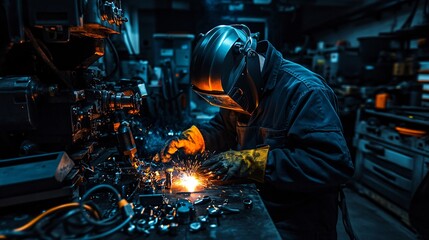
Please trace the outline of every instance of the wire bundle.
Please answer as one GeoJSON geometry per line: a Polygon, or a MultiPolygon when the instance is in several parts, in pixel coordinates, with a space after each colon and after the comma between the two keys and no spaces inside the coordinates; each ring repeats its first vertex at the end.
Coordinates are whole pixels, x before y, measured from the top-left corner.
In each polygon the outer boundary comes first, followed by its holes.
{"type": "Polygon", "coordinates": [[[121,229],[130,222],[134,214],[132,207],[125,199],[122,199],[120,194],[113,186],[105,184],[100,184],[90,189],[84,194],[79,202],[72,202],[53,207],[42,213],[22,226],[9,231],[0,231],[0,239],[26,239],[30,238],[51,239],[99,239],[110,235],[121,229]],[[88,199],[96,192],[106,191],[114,196],[119,209],[123,210],[123,214],[119,214],[120,211],[117,211],[112,215],[104,219],[98,210],[98,206],[88,199]]]}

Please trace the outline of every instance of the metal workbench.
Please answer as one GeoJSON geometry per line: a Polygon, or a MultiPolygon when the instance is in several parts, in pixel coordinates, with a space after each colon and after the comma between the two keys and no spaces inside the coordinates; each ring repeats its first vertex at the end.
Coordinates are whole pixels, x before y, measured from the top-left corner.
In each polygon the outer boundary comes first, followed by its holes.
{"type": "MultiPolygon", "coordinates": [[[[210,204],[195,205],[195,217],[190,219],[187,223],[179,224],[176,234],[166,233],[161,233],[155,229],[151,230],[149,235],[143,237],[147,239],[274,239],[281,239],[281,238],[264,205],[255,185],[253,184],[232,184],[234,185],[213,186],[207,189],[193,193],[185,192],[167,193],[166,195],[171,201],[175,201],[179,199],[185,199],[191,202],[208,195],[214,204],[225,204],[231,208],[238,209],[239,213],[224,213],[217,218],[209,217],[209,223],[204,229],[194,232],[190,231],[190,224],[195,221],[197,217],[207,215],[207,208],[210,204]],[[244,199],[251,200],[253,204],[251,209],[246,209],[243,203],[244,199]],[[210,227],[210,225],[216,225],[216,227],[210,227]]],[[[112,239],[134,239],[142,236],[140,232],[133,235],[122,233],[116,233],[112,239]]]]}
{"type": "MultiPolygon", "coordinates": [[[[267,211],[255,185],[247,184],[215,185],[196,192],[171,192],[165,189],[163,194],[164,202],[167,198],[173,206],[179,201],[189,202],[195,210],[183,223],[181,218],[176,216],[174,222],[178,224],[173,232],[169,226],[169,230],[164,232],[160,231],[160,222],[153,225],[152,229],[146,228],[146,232],[138,231],[129,231],[130,225],[137,226],[136,222],[140,219],[144,219],[136,215],[133,219],[133,224],[125,226],[122,231],[118,231],[100,239],[198,239],[268,239],[272,240],[281,239],[279,234],[267,211]],[[208,207],[217,206],[222,205],[239,212],[230,213],[224,211],[216,217],[208,213],[208,207]],[[199,231],[191,230],[191,225],[197,223],[201,223],[201,217],[206,217],[207,221],[199,231]],[[196,200],[205,197],[210,197],[211,201],[203,204],[194,204],[196,200]],[[253,206],[249,209],[243,204],[243,200],[251,200],[253,206]]],[[[13,206],[7,214],[0,217],[0,227],[2,230],[15,228],[21,226],[37,215],[36,212],[32,213],[18,208],[13,211],[13,206]]],[[[147,227],[147,217],[145,226],[147,227]]]]}

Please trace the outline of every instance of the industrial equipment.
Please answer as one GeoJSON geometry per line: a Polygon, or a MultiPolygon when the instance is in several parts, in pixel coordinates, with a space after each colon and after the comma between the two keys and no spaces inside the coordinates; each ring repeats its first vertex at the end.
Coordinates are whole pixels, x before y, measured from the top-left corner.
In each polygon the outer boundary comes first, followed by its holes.
{"type": "Polygon", "coordinates": [[[358,114],[354,144],[356,147],[356,170],[355,179],[359,190],[368,195],[391,211],[403,220],[406,224],[410,224],[407,212],[408,212],[411,200],[417,188],[427,174],[429,169],[429,154],[427,145],[428,113],[423,109],[409,107],[407,108],[402,108],[390,109],[386,111],[379,111],[372,109],[361,109],[358,114]]]}
{"type": "Polygon", "coordinates": [[[263,205],[254,185],[238,185],[234,187],[214,186],[209,177],[199,173],[200,162],[211,153],[205,153],[190,159],[180,155],[169,165],[152,163],[152,157],[163,145],[166,139],[181,133],[176,129],[153,124],[147,117],[164,118],[170,113],[171,120],[187,124],[182,115],[188,116],[190,109],[190,95],[189,70],[192,36],[155,36],[160,42],[157,61],[163,74],[161,78],[155,78],[147,60],[130,60],[120,62],[112,36],[120,34],[125,19],[121,0],[72,0],[68,1],[42,0],[0,0],[0,212],[0,238],[84,238],[97,239],[116,234],[114,238],[135,237],[153,237],[195,234],[198,238],[236,236],[236,231],[228,231],[228,225],[242,230],[240,237],[260,236],[262,238],[281,239],[263,205]],[[161,98],[157,99],[154,79],[161,80],[161,98]],[[262,227],[244,231],[257,218],[262,227]]]}
{"type": "MultiPolygon", "coordinates": [[[[142,102],[142,96],[138,86],[138,82],[134,82],[134,88],[121,89],[121,82],[112,77],[114,72],[110,70],[103,58],[106,51],[115,51],[110,36],[114,34],[120,34],[121,26],[125,20],[120,1],[46,1],[16,1],[2,0],[0,7],[2,17],[0,51],[0,107],[2,111],[0,118],[0,159],[2,171],[7,172],[11,168],[16,171],[13,182],[18,182],[32,175],[40,174],[35,170],[28,172],[29,168],[38,169],[41,163],[49,161],[51,173],[43,173],[49,176],[57,174],[55,163],[60,169],[61,161],[51,161],[51,154],[58,152],[66,159],[71,158],[77,169],[104,154],[107,148],[118,145],[127,148],[133,141],[132,135],[119,126],[130,115],[138,113],[142,102]]],[[[18,197],[25,192],[25,186],[20,186],[13,192],[8,192],[6,197],[18,197]]],[[[131,149],[122,149],[121,156],[132,164],[136,160],[127,153],[131,149]]],[[[72,167],[61,168],[61,174],[66,175],[74,172],[72,167]]],[[[80,171],[68,185],[75,185],[82,174],[80,171]]],[[[20,198],[32,202],[33,198],[20,198]]],[[[44,196],[54,198],[55,194],[44,196]]]]}

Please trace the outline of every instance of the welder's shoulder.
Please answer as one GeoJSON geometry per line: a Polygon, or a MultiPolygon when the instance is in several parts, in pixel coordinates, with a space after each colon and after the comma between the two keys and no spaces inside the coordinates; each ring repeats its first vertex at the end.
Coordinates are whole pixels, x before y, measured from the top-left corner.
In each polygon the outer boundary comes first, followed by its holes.
{"type": "Polygon", "coordinates": [[[299,64],[292,62],[288,60],[283,60],[281,66],[280,70],[283,80],[287,80],[288,84],[295,85],[300,85],[300,88],[306,88],[307,90],[324,89],[330,89],[323,78],[319,75],[311,71],[305,67],[299,64]]]}

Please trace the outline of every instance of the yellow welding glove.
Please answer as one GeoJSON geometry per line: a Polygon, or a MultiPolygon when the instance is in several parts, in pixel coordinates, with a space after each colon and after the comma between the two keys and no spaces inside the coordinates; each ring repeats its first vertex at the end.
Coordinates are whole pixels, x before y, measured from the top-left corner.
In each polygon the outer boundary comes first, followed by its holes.
{"type": "Polygon", "coordinates": [[[265,171],[267,159],[268,158],[269,146],[264,146],[259,148],[246,150],[236,151],[230,150],[213,156],[202,163],[202,169],[211,172],[218,176],[223,176],[222,180],[228,180],[234,177],[245,178],[251,179],[261,183],[264,182],[265,171]]]}
{"type": "Polygon", "coordinates": [[[155,158],[156,162],[160,160],[165,163],[170,161],[172,155],[176,153],[179,149],[183,151],[186,155],[194,155],[203,152],[205,149],[205,144],[204,139],[199,129],[194,125],[188,129],[184,131],[177,137],[170,139],[164,146],[160,153],[158,154],[158,158],[155,158]]]}

